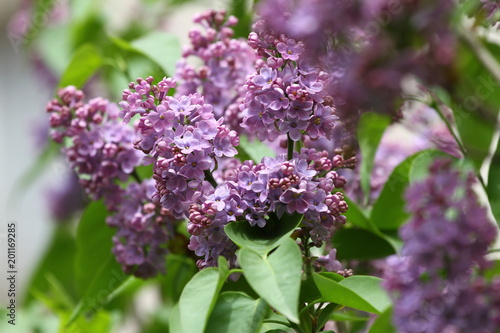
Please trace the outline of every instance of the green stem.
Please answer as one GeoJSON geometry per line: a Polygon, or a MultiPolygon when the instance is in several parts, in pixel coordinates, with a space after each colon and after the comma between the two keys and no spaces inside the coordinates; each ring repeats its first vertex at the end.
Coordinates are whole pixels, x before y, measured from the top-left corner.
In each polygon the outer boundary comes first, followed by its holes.
{"type": "Polygon", "coordinates": [[[215,189],[218,185],[214,178],[213,177],[212,173],[208,170],[204,170],[205,178],[215,189]]]}
{"type": "Polygon", "coordinates": [[[289,134],[287,134],[287,159],[290,160],[293,158],[294,145],[294,141],[291,138],[289,134]]]}
{"type": "Polygon", "coordinates": [[[304,258],[305,256],[304,262],[305,268],[304,266],[305,275],[305,279],[311,278],[312,274],[312,264],[311,260],[310,255],[309,238],[306,236],[302,236],[301,239],[303,243],[304,249],[304,258]]]}

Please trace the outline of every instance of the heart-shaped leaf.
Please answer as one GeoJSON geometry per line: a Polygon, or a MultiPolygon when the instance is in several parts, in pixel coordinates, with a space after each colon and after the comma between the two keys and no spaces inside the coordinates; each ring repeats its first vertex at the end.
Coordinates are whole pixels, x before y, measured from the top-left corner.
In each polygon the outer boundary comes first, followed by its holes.
{"type": "Polygon", "coordinates": [[[299,292],[301,282],[302,260],[301,252],[297,244],[291,239],[287,238],[271,255],[261,255],[254,251],[247,248],[242,248],[238,253],[239,262],[248,281],[257,294],[276,310],[284,315],[291,321],[297,323],[299,322],[298,309],[299,292]]]}

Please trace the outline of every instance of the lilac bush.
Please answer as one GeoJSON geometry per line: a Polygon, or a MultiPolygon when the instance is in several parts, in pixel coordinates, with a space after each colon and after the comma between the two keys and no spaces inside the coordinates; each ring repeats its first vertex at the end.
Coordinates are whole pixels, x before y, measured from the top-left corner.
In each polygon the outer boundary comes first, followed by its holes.
{"type": "MultiPolygon", "coordinates": [[[[149,31],[144,22],[123,31],[112,31],[96,16],[68,29],[82,34],[71,45],[78,47],[62,77],[54,99],[47,104],[50,137],[60,148],[89,202],[76,226],[64,208],[74,210],[72,190],[51,194],[56,212],[69,222],[60,225],[48,258],[60,251],[60,239],[77,244],[65,253],[75,268],[71,277],[44,263],[32,285],[35,302],[43,302],[60,316],[60,330],[76,327],[82,331],[121,331],[131,318],[143,332],[297,332],[301,333],[394,332],[497,332],[500,326],[500,262],[496,256],[497,227],[492,219],[499,220],[499,169],[496,131],[498,127],[500,61],[491,26],[499,7],[488,1],[387,1],[263,0],[253,7],[237,1],[227,10],[209,10],[194,17],[196,27],[188,33],[189,43],[181,51],[174,36],[162,31],[149,31]],[[137,313],[145,285],[161,303],[149,319],[137,313]],[[111,310],[122,324],[112,324],[111,310]]],[[[145,13],[138,9],[134,22],[145,13]]]]}

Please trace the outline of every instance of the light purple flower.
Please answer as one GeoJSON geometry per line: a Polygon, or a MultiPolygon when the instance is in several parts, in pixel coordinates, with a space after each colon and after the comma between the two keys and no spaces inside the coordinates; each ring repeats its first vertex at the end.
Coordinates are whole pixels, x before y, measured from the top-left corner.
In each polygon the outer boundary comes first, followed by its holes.
{"type": "Polygon", "coordinates": [[[256,75],[252,80],[253,83],[258,86],[265,90],[266,89],[270,88],[273,84],[277,77],[277,73],[276,70],[269,67],[262,67],[259,72],[259,75],[256,75]]]}
{"type": "Polygon", "coordinates": [[[304,47],[302,43],[301,42],[297,43],[294,39],[288,38],[290,39],[287,39],[286,43],[281,42],[276,45],[278,52],[280,52],[284,60],[285,59],[292,60],[292,61],[296,61],[298,60],[300,55],[304,52],[304,47]]]}

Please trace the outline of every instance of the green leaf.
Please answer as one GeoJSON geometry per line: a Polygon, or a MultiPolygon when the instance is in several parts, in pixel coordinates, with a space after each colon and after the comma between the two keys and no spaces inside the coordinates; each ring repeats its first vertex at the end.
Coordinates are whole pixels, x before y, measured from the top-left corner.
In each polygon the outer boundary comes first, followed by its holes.
{"type": "Polygon", "coordinates": [[[370,180],[376,152],[381,139],[385,130],[390,123],[390,118],[387,116],[370,112],[368,112],[363,114],[360,118],[358,126],[357,135],[362,157],[360,169],[360,177],[361,187],[365,195],[365,199],[369,198],[370,188],[370,180]]]}
{"type": "Polygon", "coordinates": [[[133,48],[139,52],[147,56],[158,64],[164,70],[165,74],[172,76],[175,72],[175,68],[176,62],[181,58],[181,48],[179,40],[175,35],[158,31],[154,31],[130,43],[133,48]]]}
{"type": "MultiPolygon", "coordinates": [[[[59,281],[64,288],[72,297],[76,296],[74,281],[74,274],[72,269],[68,269],[67,265],[71,265],[74,261],[76,251],[74,238],[67,225],[60,225],[55,228],[50,245],[37,267],[27,290],[37,290],[43,293],[49,290],[49,282],[47,278],[49,274],[59,281]]],[[[31,294],[27,294],[26,302],[31,302],[33,299],[31,294]]]]}
{"type": "Polygon", "coordinates": [[[290,329],[290,324],[288,320],[282,315],[278,314],[271,310],[269,314],[266,318],[259,331],[259,333],[265,333],[276,332],[280,333],[287,332],[295,332],[290,329]]]}
{"type": "Polygon", "coordinates": [[[255,300],[243,293],[237,292],[225,292],[220,295],[210,317],[205,333],[231,333],[235,332],[242,333],[252,333],[257,332],[263,321],[267,311],[268,307],[264,301],[260,299],[255,300]]]}
{"type": "Polygon", "coordinates": [[[369,316],[358,311],[357,310],[345,311],[346,310],[344,307],[343,311],[338,311],[333,313],[330,317],[332,320],[337,321],[341,321],[360,322],[365,322],[369,320],[370,318],[369,316]]]}
{"type": "Polygon", "coordinates": [[[238,259],[245,275],[249,283],[258,294],[262,298],[277,311],[283,314],[291,321],[295,323],[299,323],[298,312],[298,304],[302,266],[302,257],[301,252],[297,244],[291,239],[287,238],[272,254],[263,256],[247,248],[240,249],[238,253],[238,259]]]}
{"type": "Polygon", "coordinates": [[[239,158],[242,162],[246,160],[251,160],[257,163],[261,162],[262,158],[267,157],[275,157],[276,153],[267,145],[261,142],[256,139],[250,141],[246,135],[240,135],[240,144],[236,148],[238,152],[237,158],[239,158]]]}
{"type": "Polygon", "coordinates": [[[320,299],[321,295],[315,284],[315,283],[312,277],[308,278],[302,282],[300,291],[299,300],[302,303],[312,303],[320,299]]]}
{"type": "Polygon", "coordinates": [[[251,10],[252,6],[249,2],[254,2],[249,0],[231,0],[229,3],[230,14],[238,18],[238,24],[232,28],[235,33],[235,37],[238,38],[240,37],[247,38],[251,30],[251,26],[253,18],[253,10],[251,10]]]}
{"type": "Polygon", "coordinates": [[[392,324],[392,307],[390,307],[380,315],[377,318],[371,327],[369,331],[369,333],[395,333],[396,331],[392,324]]]}
{"type": "Polygon", "coordinates": [[[225,266],[220,269],[214,268],[207,268],[197,273],[187,284],[182,292],[179,302],[179,310],[180,320],[182,327],[182,332],[187,333],[203,333],[210,315],[216,303],[218,294],[222,286],[228,275],[228,270],[225,266]]]}
{"type": "Polygon", "coordinates": [[[493,215],[495,218],[498,225],[500,225],[500,138],[499,140],[496,151],[492,159],[488,175],[487,189],[486,189],[489,201],[493,215]]]}
{"type": "Polygon", "coordinates": [[[89,318],[83,317],[79,317],[68,326],[62,325],[70,316],[69,312],[60,316],[61,320],[61,325],[59,329],[59,333],[78,332],[93,332],[106,333],[111,332],[113,328],[111,315],[105,311],[99,311],[89,318]]]}
{"type": "Polygon", "coordinates": [[[61,87],[72,85],[78,88],[82,88],[84,85],[97,70],[102,66],[103,62],[98,50],[96,47],[90,44],[85,44],[78,48],[73,55],[66,69],[62,75],[58,86],[61,87]]]}
{"type": "MultiPolygon", "coordinates": [[[[478,54],[486,54],[493,59],[500,53],[500,46],[485,41],[477,40],[477,45],[473,46],[462,41],[458,44],[456,69],[454,72],[459,74],[458,80],[451,95],[452,102],[450,106],[453,111],[456,125],[463,143],[467,152],[467,157],[473,160],[477,170],[479,170],[488,152],[495,128],[497,114],[500,109],[500,82],[496,81],[489,68],[484,65],[482,60],[478,59],[478,54]]],[[[496,57],[495,67],[499,68],[498,57],[496,57]]]]}
{"type": "Polygon", "coordinates": [[[70,321],[75,320],[82,311],[90,310],[93,311],[109,302],[111,295],[116,296],[114,293],[129,277],[123,273],[120,266],[116,261],[112,253],[112,238],[115,233],[115,231],[107,226],[105,221],[107,214],[104,204],[100,201],[96,201],[91,203],[84,212],[80,221],[77,232],[77,252],[75,262],[75,281],[77,290],[81,298],[79,303],[70,317],[70,321]]]}
{"type": "Polygon", "coordinates": [[[312,328],[313,325],[311,317],[311,311],[315,311],[314,310],[315,303],[309,303],[308,305],[303,308],[302,309],[299,313],[299,323],[296,327],[296,325],[292,325],[293,328],[296,328],[296,330],[302,333],[313,333],[312,328]]]}
{"type": "Polygon", "coordinates": [[[321,328],[322,327],[330,320],[332,315],[337,308],[337,304],[331,303],[330,303],[322,309],[318,317],[317,327],[321,328]]]}
{"type": "MultiPolygon", "coordinates": [[[[347,217],[347,221],[352,224],[372,233],[382,239],[386,241],[393,248],[394,252],[398,253],[402,246],[402,241],[398,238],[397,233],[392,235],[389,230],[381,231],[374,223],[361,209],[358,205],[347,197],[344,197],[347,203],[349,208],[345,215],[347,217]]],[[[360,249],[361,252],[365,250],[360,249]]]]}
{"type": "Polygon", "coordinates": [[[367,260],[383,258],[396,252],[389,242],[383,238],[371,232],[362,229],[344,228],[335,232],[332,238],[332,242],[337,250],[337,260],[350,260],[354,259],[359,260],[367,260]]]}
{"type": "Polygon", "coordinates": [[[286,241],[301,222],[303,215],[296,213],[289,215],[286,212],[281,219],[278,219],[275,214],[272,214],[263,228],[256,226],[252,226],[246,221],[237,221],[227,224],[224,229],[228,237],[239,246],[248,248],[260,254],[266,254],[281,244],[286,241]]]}
{"type": "Polygon", "coordinates": [[[344,279],[338,282],[321,275],[314,273],[313,278],[322,296],[322,301],[332,302],[367,312],[379,314],[385,311],[391,304],[390,300],[385,292],[380,285],[382,280],[378,278],[370,276],[352,276],[344,279]]]}
{"type": "Polygon", "coordinates": [[[405,208],[406,202],[404,196],[405,191],[413,175],[418,173],[414,170],[426,169],[428,165],[419,168],[424,160],[426,163],[437,156],[450,156],[442,152],[435,150],[424,150],[408,157],[395,168],[389,177],[373,207],[371,215],[371,219],[376,226],[381,229],[396,229],[404,223],[405,223],[409,216],[405,208]]]}
{"type": "Polygon", "coordinates": [[[197,269],[192,259],[176,254],[168,254],[166,262],[166,268],[167,274],[158,278],[161,285],[164,295],[175,302],[178,302],[180,296],[185,286],[197,271],[197,269]]]}
{"type": "Polygon", "coordinates": [[[184,333],[181,322],[181,318],[180,314],[179,303],[172,308],[170,313],[169,316],[169,331],[173,333],[173,332],[178,333],[184,333]]]}
{"type": "Polygon", "coordinates": [[[352,201],[349,197],[345,196],[345,200],[349,207],[347,211],[344,215],[347,219],[348,222],[367,230],[374,232],[378,232],[378,228],[370,221],[366,213],[360,208],[356,202],[352,201]]]}

